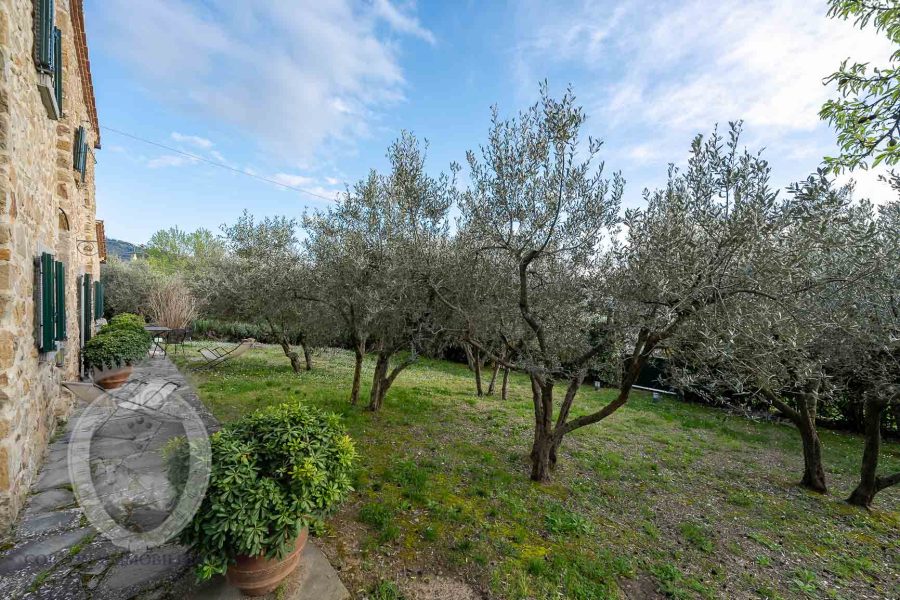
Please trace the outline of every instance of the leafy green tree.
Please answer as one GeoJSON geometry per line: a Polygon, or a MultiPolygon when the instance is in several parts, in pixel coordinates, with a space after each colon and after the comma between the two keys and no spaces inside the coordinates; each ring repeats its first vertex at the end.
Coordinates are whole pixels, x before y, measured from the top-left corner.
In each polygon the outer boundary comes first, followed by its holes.
{"type": "MultiPolygon", "coordinates": [[[[900,159],[900,67],[893,65],[879,67],[846,59],[837,71],[825,79],[825,83],[836,83],[839,97],[825,102],[819,116],[837,129],[840,155],[824,159],[827,165],[836,172],[857,167],[865,168],[879,164],[896,165],[900,159]]],[[[900,61],[900,5],[894,0],[830,0],[829,17],[851,20],[857,27],[864,28],[871,24],[877,31],[886,35],[898,48],[889,59],[894,63],[900,61]]]]}
{"type": "Polygon", "coordinates": [[[200,228],[192,232],[185,231],[176,226],[165,230],[160,230],[153,234],[146,247],[147,257],[152,268],[159,272],[169,274],[180,272],[187,272],[223,255],[225,248],[223,241],[210,231],[204,228],[200,228]]]}

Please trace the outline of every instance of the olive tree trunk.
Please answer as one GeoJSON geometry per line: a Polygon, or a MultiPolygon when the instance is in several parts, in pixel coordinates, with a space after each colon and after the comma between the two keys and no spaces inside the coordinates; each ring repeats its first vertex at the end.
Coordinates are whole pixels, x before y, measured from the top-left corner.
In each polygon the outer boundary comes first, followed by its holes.
{"type": "Polygon", "coordinates": [[[881,425],[883,414],[887,408],[887,402],[879,399],[868,402],[865,411],[864,419],[865,433],[865,443],[860,472],[860,481],[847,500],[850,504],[869,509],[872,504],[874,497],[878,492],[900,482],[900,472],[886,477],[878,477],[877,472],[881,441],[881,425]]]}
{"type": "Polygon", "coordinates": [[[358,341],[354,343],[354,350],[355,358],[354,373],[350,399],[350,404],[355,406],[358,402],[361,380],[362,370],[365,353],[365,344],[358,341]]]}
{"type": "Polygon", "coordinates": [[[307,371],[311,371],[313,367],[312,355],[311,350],[307,342],[305,334],[301,333],[298,338],[299,345],[303,353],[305,370],[307,371]]]}
{"type": "Polygon", "coordinates": [[[482,381],[482,371],[483,359],[480,352],[476,349],[473,354],[474,362],[474,368],[476,388],[476,394],[479,398],[484,395],[482,381]]]}
{"type": "Polygon", "coordinates": [[[301,360],[299,355],[291,346],[290,340],[284,328],[278,326],[271,320],[266,320],[272,334],[278,341],[279,345],[282,349],[285,356],[289,359],[292,369],[296,373],[300,373],[302,369],[301,360]]]}
{"type": "Polygon", "coordinates": [[[508,395],[508,382],[510,370],[509,368],[504,368],[503,371],[501,391],[501,400],[506,402],[508,395]]]}
{"type": "Polygon", "coordinates": [[[302,365],[300,355],[292,349],[289,339],[286,335],[283,334],[279,336],[279,344],[285,355],[289,360],[293,371],[296,373],[300,373],[302,369],[302,365]]]}
{"type": "Polygon", "coordinates": [[[383,404],[385,396],[398,375],[405,369],[416,361],[416,355],[412,354],[389,371],[390,361],[395,352],[383,349],[378,351],[375,369],[373,376],[373,382],[370,394],[369,411],[379,411],[383,404]]]}
{"type": "Polygon", "coordinates": [[[826,479],[822,459],[822,446],[817,433],[816,422],[816,415],[818,394],[814,392],[799,394],[796,410],[788,405],[769,390],[763,390],[764,394],[778,410],[796,426],[800,434],[803,448],[804,468],[800,484],[808,489],[821,493],[827,493],[826,479]]]}
{"type": "Polygon", "coordinates": [[[487,395],[489,396],[493,395],[495,391],[495,387],[498,374],[500,367],[499,362],[494,361],[493,363],[491,376],[487,391],[487,395]]]}

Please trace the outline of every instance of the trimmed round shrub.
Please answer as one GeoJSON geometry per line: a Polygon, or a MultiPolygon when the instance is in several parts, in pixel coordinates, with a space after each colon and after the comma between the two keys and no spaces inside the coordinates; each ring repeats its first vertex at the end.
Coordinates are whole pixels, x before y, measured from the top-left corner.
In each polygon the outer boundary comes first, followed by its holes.
{"type": "Polygon", "coordinates": [[[211,471],[209,485],[201,506],[189,526],[181,532],[181,541],[193,547],[198,556],[197,575],[201,580],[226,571],[239,555],[282,558],[293,549],[293,544],[302,528],[332,512],[352,490],[351,477],[356,450],[339,417],[301,404],[283,404],[255,412],[227,425],[211,437],[211,471]]]}
{"type": "Polygon", "coordinates": [[[98,369],[105,368],[109,369],[133,364],[146,357],[152,343],[150,337],[143,331],[138,331],[129,328],[123,329],[103,330],[87,342],[83,350],[84,367],[98,369]]]}
{"type": "Polygon", "coordinates": [[[144,328],[146,324],[144,318],[138,315],[130,313],[121,313],[111,318],[108,323],[101,328],[99,334],[102,334],[113,331],[124,330],[134,331],[150,337],[148,332],[144,328]]]}

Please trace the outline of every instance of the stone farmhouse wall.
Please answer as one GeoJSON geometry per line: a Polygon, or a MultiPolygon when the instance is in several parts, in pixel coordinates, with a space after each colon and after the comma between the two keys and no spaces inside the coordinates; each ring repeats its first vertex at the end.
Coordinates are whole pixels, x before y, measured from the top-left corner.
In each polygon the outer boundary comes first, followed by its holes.
{"type": "Polygon", "coordinates": [[[61,35],[63,113],[54,120],[39,89],[40,76],[35,61],[35,12],[41,0],[0,0],[0,532],[8,526],[18,513],[58,422],[69,414],[73,398],[59,386],[61,381],[76,379],[79,373],[79,277],[86,273],[99,279],[99,257],[85,252],[83,240],[96,240],[94,170],[94,150],[99,147],[99,136],[85,40],[81,0],[56,0],[53,11],[61,35]],[[36,337],[35,259],[47,251],[65,264],[66,346],[55,353],[39,353],[36,337]],[[88,148],[85,178],[73,166],[74,135],[79,126],[85,127],[88,148]]]}

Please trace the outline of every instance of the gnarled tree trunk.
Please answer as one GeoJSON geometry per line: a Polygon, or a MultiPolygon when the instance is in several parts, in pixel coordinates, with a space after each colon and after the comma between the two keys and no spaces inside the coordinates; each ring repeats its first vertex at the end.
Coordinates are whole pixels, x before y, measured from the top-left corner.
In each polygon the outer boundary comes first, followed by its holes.
{"type": "Polygon", "coordinates": [[[298,353],[292,349],[287,336],[282,334],[279,338],[279,343],[285,355],[290,361],[291,367],[295,373],[300,373],[302,369],[302,365],[300,357],[298,353]]]}
{"type": "Polygon", "coordinates": [[[882,490],[900,482],[900,472],[887,477],[878,477],[877,472],[881,440],[881,425],[883,414],[887,407],[888,403],[880,399],[868,401],[865,411],[864,419],[865,431],[865,443],[860,472],[860,482],[846,501],[850,504],[870,509],[875,495],[882,490]]]}
{"type": "Polygon", "coordinates": [[[762,392],[771,403],[775,407],[796,426],[800,434],[803,448],[804,470],[800,484],[807,488],[820,493],[827,493],[826,479],[822,461],[822,450],[816,427],[816,415],[817,393],[809,392],[799,395],[796,410],[787,404],[772,391],[764,388],[762,392]]]}
{"type": "Polygon", "coordinates": [[[285,356],[289,359],[292,369],[296,373],[300,373],[302,368],[300,358],[298,353],[292,349],[289,338],[285,332],[283,327],[279,327],[272,321],[267,319],[267,323],[272,334],[277,340],[285,356]]]}
{"type": "Polygon", "coordinates": [[[355,406],[358,402],[361,380],[362,367],[365,355],[365,343],[357,341],[354,345],[355,363],[353,380],[351,392],[350,404],[355,406]]]}
{"type": "Polygon", "coordinates": [[[804,463],[804,472],[801,485],[819,493],[827,493],[826,479],[822,462],[822,449],[816,427],[817,393],[806,393],[801,396],[799,404],[800,419],[797,425],[800,432],[803,445],[804,463]]]}
{"type": "Polygon", "coordinates": [[[313,367],[311,351],[307,343],[305,334],[301,333],[298,337],[298,341],[303,353],[305,365],[305,370],[308,371],[312,370],[313,367]]]}
{"type": "Polygon", "coordinates": [[[531,382],[535,416],[534,437],[530,458],[532,463],[531,477],[532,481],[543,482],[549,480],[552,466],[551,459],[551,454],[556,443],[552,423],[553,397],[554,384],[552,380],[544,380],[533,374],[530,376],[531,382]]]}
{"type": "Polygon", "coordinates": [[[509,368],[504,368],[503,371],[501,391],[501,400],[506,401],[508,397],[508,381],[510,370],[509,368]]]}
{"type": "Polygon", "coordinates": [[[383,403],[384,397],[389,386],[387,382],[387,371],[389,364],[390,355],[383,351],[379,351],[377,357],[370,394],[369,410],[376,411],[380,409],[383,403]]]}
{"type": "Polygon", "coordinates": [[[372,411],[379,411],[383,403],[387,392],[398,375],[405,369],[416,361],[417,357],[414,353],[411,355],[388,372],[391,358],[395,352],[385,350],[383,348],[378,351],[372,387],[370,394],[370,401],[368,409],[372,411]]]}
{"type": "Polygon", "coordinates": [[[479,351],[476,348],[473,354],[474,362],[474,367],[476,387],[476,393],[479,397],[483,396],[482,371],[483,360],[479,351]]]}
{"type": "Polygon", "coordinates": [[[487,395],[490,396],[494,394],[495,388],[498,373],[500,366],[498,361],[494,361],[492,368],[492,372],[490,381],[488,387],[487,391],[487,395]]]}

